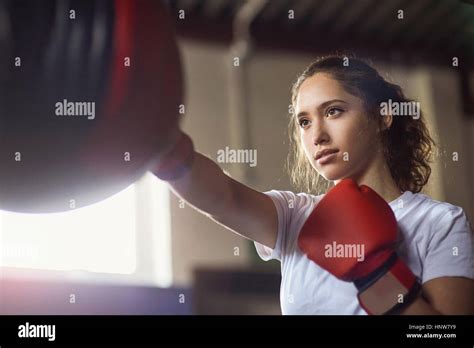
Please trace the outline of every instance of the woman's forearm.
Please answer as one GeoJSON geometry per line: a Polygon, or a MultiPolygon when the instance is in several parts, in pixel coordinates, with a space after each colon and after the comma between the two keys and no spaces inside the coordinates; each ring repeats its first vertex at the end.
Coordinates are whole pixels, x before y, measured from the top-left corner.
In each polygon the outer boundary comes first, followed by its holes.
{"type": "Polygon", "coordinates": [[[415,299],[415,300],[402,310],[399,314],[402,315],[441,315],[444,313],[439,312],[420,295],[415,299]]]}
{"type": "Polygon", "coordinates": [[[212,216],[220,215],[224,211],[228,210],[232,201],[232,190],[230,177],[226,175],[220,167],[211,159],[195,151],[192,166],[189,171],[177,180],[168,182],[174,192],[180,197],[196,208],[212,216]]]}

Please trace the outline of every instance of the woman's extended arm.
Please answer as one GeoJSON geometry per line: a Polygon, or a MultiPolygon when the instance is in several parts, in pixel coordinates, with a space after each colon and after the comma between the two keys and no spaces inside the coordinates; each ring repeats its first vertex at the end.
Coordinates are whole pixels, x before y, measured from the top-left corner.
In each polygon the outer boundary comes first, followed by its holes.
{"type": "Polygon", "coordinates": [[[240,235],[274,249],[276,242],[278,222],[276,209],[271,198],[240,183],[226,175],[223,171],[215,162],[195,151],[193,164],[190,170],[177,180],[168,181],[173,191],[196,209],[240,235]]]}

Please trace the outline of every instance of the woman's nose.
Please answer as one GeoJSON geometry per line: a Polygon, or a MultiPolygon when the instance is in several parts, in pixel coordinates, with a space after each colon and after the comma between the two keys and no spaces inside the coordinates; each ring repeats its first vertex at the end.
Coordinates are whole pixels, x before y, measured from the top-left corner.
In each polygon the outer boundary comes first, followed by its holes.
{"type": "Polygon", "coordinates": [[[311,135],[312,139],[312,143],[315,145],[318,145],[326,143],[329,139],[329,136],[326,129],[325,128],[323,122],[318,120],[314,120],[313,123],[312,131],[311,135]]]}

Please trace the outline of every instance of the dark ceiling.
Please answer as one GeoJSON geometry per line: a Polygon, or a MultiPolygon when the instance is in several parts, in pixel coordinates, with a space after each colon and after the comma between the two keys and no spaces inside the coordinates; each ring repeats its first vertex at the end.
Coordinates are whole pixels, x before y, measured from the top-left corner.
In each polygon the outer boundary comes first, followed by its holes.
{"type": "MultiPolygon", "coordinates": [[[[347,51],[378,56],[382,58],[400,60],[404,59],[445,64],[455,55],[466,65],[474,66],[474,0],[393,0],[389,1],[377,0],[269,0],[254,20],[251,31],[257,48],[266,48],[282,50],[291,50],[322,53],[322,52],[347,51]],[[294,19],[289,19],[289,10],[294,10],[294,19]],[[403,19],[398,18],[399,10],[403,10],[403,19]]],[[[172,13],[176,15],[176,27],[179,35],[187,38],[227,43],[232,41],[232,23],[235,15],[246,1],[240,0],[167,0],[172,13]],[[185,20],[178,20],[178,10],[185,10],[185,20]]]]}

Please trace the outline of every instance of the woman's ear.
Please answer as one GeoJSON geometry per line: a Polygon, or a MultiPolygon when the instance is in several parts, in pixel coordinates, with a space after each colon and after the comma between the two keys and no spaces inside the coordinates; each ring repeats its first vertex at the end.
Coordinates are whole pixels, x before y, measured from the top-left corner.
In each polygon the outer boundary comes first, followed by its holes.
{"type": "Polygon", "coordinates": [[[381,131],[389,130],[392,124],[393,120],[393,116],[390,114],[388,115],[386,115],[382,116],[381,129],[381,131]]]}

